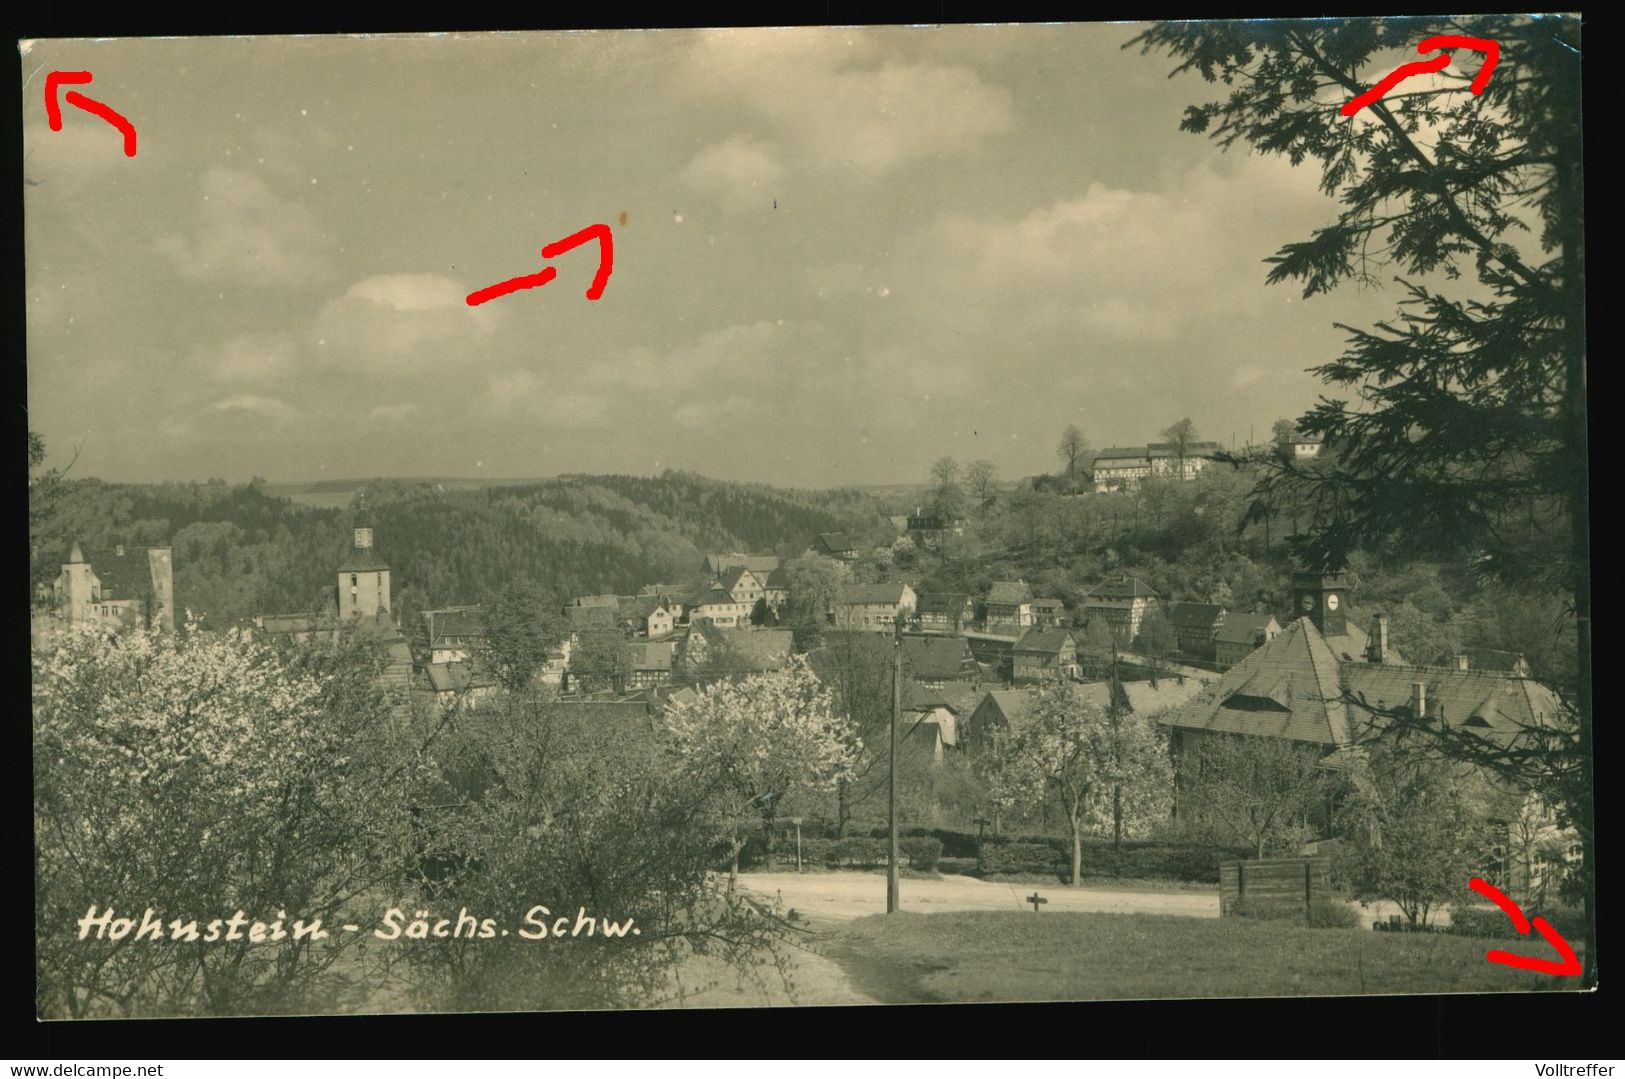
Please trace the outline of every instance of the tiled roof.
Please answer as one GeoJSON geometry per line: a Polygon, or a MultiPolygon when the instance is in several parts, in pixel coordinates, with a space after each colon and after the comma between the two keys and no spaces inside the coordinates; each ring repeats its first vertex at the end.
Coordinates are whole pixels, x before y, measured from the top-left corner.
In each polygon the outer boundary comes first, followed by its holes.
{"type": "Polygon", "coordinates": [[[633,642],[628,645],[632,667],[637,670],[649,671],[669,670],[672,666],[676,643],[673,639],[659,642],[633,642]]]}
{"type": "Polygon", "coordinates": [[[719,588],[713,587],[699,590],[686,601],[684,605],[692,608],[713,605],[732,605],[736,602],[729,593],[719,588]]]}
{"type": "Polygon", "coordinates": [[[1274,639],[1261,646],[1219,678],[1217,683],[1161,717],[1161,722],[1177,728],[1272,736],[1319,744],[1340,745],[1349,741],[1345,709],[1336,702],[1341,693],[1339,662],[1307,618],[1300,618],[1274,639]]]}
{"type": "Polygon", "coordinates": [[[1091,598],[1121,599],[1136,598],[1156,598],[1158,594],[1135,576],[1123,575],[1103,582],[1088,593],[1091,598]]]}
{"type": "Polygon", "coordinates": [[[122,556],[113,551],[107,551],[88,559],[96,576],[101,582],[103,599],[144,599],[154,588],[150,552],[156,550],[167,552],[168,548],[126,547],[122,556]]]}
{"type": "Polygon", "coordinates": [[[1023,579],[1014,582],[996,581],[991,585],[986,602],[1000,604],[1019,604],[1031,602],[1033,598],[1032,589],[1023,579]]]}
{"type": "Polygon", "coordinates": [[[1070,632],[1063,628],[1041,628],[1035,627],[1029,629],[1018,638],[1011,650],[1016,653],[1038,654],[1054,656],[1059,654],[1064,646],[1071,640],[1070,632]]]}
{"type": "Polygon", "coordinates": [[[918,597],[916,611],[920,614],[936,614],[952,616],[961,614],[970,601],[968,593],[921,593],[918,597]]]}
{"type": "Polygon", "coordinates": [[[617,620],[617,608],[602,606],[580,606],[572,605],[564,608],[566,619],[573,630],[594,626],[614,626],[617,620]]]}
{"type": "Polygon", "coordinates": [[[1206,681],[1191,677],[1180,678],[1166,677],[1159,678],[1155,686],[1145,681],[1122,683],[1122,689],[1131,710],[1139,715],[1154,715],[1184,704],[1193,698],[1219,676],[1215,675],[1212,679],[1206,681]]]}
{"type": "Polygon", "coordinates": [[[861,585],[845,585],[840,588],[837,603],[843,605],[877,605],[881,604],[894,605],[902,603],[904,599],[904,590],[909,586],[905,584],[893,583],[861,585]]]}
{"type": "Polygon", "coordinates": [[[1218,630],[1216,641],[1231,644],[1252,645],[1259,636],[1265,632],[1270,624],[1275,621],[1274,616],[1269,614],[1241,613],[1232,613],[1227,615],[1225,621],[1218,630]]]}
{"type": "Polygon", "coordinates": [[[1051,598],[1037,598],[1032,601],[1032,606],[1035,610],[1054,611],[1064,611],[1065,605],[1062,600],[1051,598]]]}
{"type": "Polygon", "coordinates": [[[768,589],[789,589],[789,576],[783,568],[776,568],[768,573],[765,584],[768,589]]]}
{"type": "Polygon", "coordinates": [[[904,660],[916,677],[935,680],[956,678],[974,662],[968,644],[962,637],[904,636],[901,643],[904,660]]]}
{"type": "Polygon", "coordinates": [[[848,552],[854,548],[843,532],[819,533],[816,543],[818,547],[830,554],[836,554],[848,552]]]}
{"type": "Polygon", "coordinates": [[[1098,468],[1103,462],[1109,466],[1118,462],[1141,461],[1147,461],[1148,457],[1146,446],[1138,447],[1115,447],[1102,450],[1095,455],[1095,464],[1098,468]]]}
{"type": "Polygon", "coordinates": [[[468,663],[460,662],[426,664],[423,669],[428,687],[435,693],[454,692],[461,692],[471,687],[478,688],[490,685],[490,681],[477,675],[468,663]]]}
{"type": "Polygon", "coordinates": [[[486,633],[483,610],[477,607],[422,612],[428,636],[431,643],[446,637],[483,637],[486,633]]]}
{"type": "MultiPolygon", "coordinates": [[[[1394,665],[1346,664],[1343,673],[1350,698],[1378,708],[1392,709],[1407,705],[1411,699],[1413,682],[1425,685],[1427,716],[1441,719],[1449,725],[1459,726],[1476,716],[1484,722],[1484,733],[1513,735],[1521,728],[1562,723],[1564,714],[1554,693],[1534,680],[1497,672],[1394,665]]],[[[1372,718],[1369,710],[1351,702],[1348,709],[1351,726],[1358,731],[1372,718]]]]}
{"type": "Polygon", "coordinates": [[[720,581],[722,588],[731,593],[741,580],[749,573],[753,577],[757,576],[748,567],[741,565],[729,566],[722,574],[720,581]]]}
{"type": "Polygon", "coordinates": [[[1181,602],[1170,605],[1166,610],[1169,622],[1177,629],[1198,630],[1208,630],[1213,628],[1217,622],[1225,617],[1226,610],[1222,605],[1206,603],[1181,602]]]}

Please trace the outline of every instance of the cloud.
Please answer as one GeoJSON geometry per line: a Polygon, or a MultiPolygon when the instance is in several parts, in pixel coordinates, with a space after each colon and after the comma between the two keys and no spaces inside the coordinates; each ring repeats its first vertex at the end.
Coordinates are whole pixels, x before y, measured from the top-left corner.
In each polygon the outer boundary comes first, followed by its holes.
{"type": "Polygon", "coordinates": [[[548,428],[581,430],[605,426],[610,417],[612,399],[609,395],[585,393],[575,389],[561,389],[558,382],[525,369],[512,369],[488,375],[483,403],[488,411],[504,421],[518,420],[540,424],[548,428]]]}
{"type": "Polygon", "coordinates": [[[200,355],[200,360],[213,378],[231,382],[267,382],[280,380],[297,372],[300,361],[299,348],[294,339],[282,333],[251,333],[232,336],[217,350],[211,350],[200,355]]]}
{"type": "Polygon", "coordinates": [[[375,406],[368,411],[369,417],[388,422],[404,422],[418,416],[422,411],[421,406],[415,403],[406,402],[375,406]]]}
{"type": "Polygon", "coordinates": [[[322,310],[308,336],[324,368],[386,376],[417,375],[433,372],[461,372],[478,363],[505,320],[503,312],[488,307],[470,308],[465,301],[467,290],[456,280],[433,274],[407,273],[369,277],[356,283],[322,310]]]}
{"type": "Polygon", "coordinates": [[[739,30],[701,35],[683,68],[678,90],[702,97],[740,103],[768,123],[778,136],[798,147],[806,166],[871,181],[911,162],[963,152],[1014,126],[1013,96],[966,66],[907,62],[879,57],[879,37],[839,31],[785,33],[771,30],[739,30]]]}
{"type": "Polygon", "coordinates": [[[218,166],[207,169],[201,181],[202,192],[193,227],[183,233],[169,233],[158,240],[157,247],[183,278],[195,281],[236,278],[256,284],[295,285],[325,273],[330,242],[313,214],[301,204],[280,197],[261,178],[244,171],[218,166]]]}
{"type": "Polygon", "coordinates": [[[783,166],[775,159],[771,145],[737,135],[703,148],[688,164],[682,172],[683,181],[699,192],[713,196],[726,209],[735,210],[763,206],[771,196],[768,192],[784,172],[783,166]]]}
{"type": "Polygon", "coordinates": [[[280,422],[290,421],[297,417],[298,411],[280,399],[252,394],[237,394],[218,400],[209,406],[212,410],[229,413],[243,413],[261,416],[280,422]]]}

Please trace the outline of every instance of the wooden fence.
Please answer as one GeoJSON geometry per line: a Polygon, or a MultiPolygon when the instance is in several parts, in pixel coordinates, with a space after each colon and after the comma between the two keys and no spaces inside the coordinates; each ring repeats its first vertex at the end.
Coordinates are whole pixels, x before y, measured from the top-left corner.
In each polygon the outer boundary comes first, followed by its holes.
{"type": "Polygon", "coordinates": [[[1220,886],[1221,914],[1230,915],[1239,899],[1273,905],[1295,905],[1307,910],[1312,900],[1330,896],[1329,859],[1322,857],[1305,857],[1220,862],[1220,886]]]}

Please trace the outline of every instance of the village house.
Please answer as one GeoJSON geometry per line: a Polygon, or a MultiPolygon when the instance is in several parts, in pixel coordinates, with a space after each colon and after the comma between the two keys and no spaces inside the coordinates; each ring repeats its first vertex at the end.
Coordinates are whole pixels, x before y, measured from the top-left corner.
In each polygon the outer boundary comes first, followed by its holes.
{"type": "Polygon", "coordinates": [[[844,532],[819,533],[809,548],[809,552],[842,561],[855,561],[859,553],[855,545],[844,532]]]}
{"type": "Polygon", "coordinates": [[[752,607],[736,600],[731,594],[719,587],[709,586],[696,592],[683,603],[683,620],[692,626],[701,621],[709,622],[717,626],[730,628],[748,623],[752,607]]]}
{"type": "Polygon", "coordinates": [[[464,663],[473,658],[485,640],[486,632],[483,610],[480,606],[464,606],[421,612],[422,634],[419,640],[426,664],[464,663]]]}
{"type": "Polygon", "coordinates": [[[1146,614],[1158,601],[1157,593],[1134,576],[1122,575],[1103,582],[1087,594],[1084,607],[1087,617],[1101,619],[1111,628],[1114,638],[1121,647],[1128,647],[1139,635],[1141,624],[1146,614]]]}
{"type": "Polygon", "coordinates": [[[628,646],[629,657],[627,673],[623,681],[624,688],[629,691],[669,684],[672,680],[678,641],[669,637],[665,640],[632,642],[628,646]]]}
{"type": "Polygon", "coordinates": [[[1012,678],[1016,683],[1040,681],[1058,676],[1077,679],[1081,673],[1077,656],[1076,646],[1070,631],[1062,628],[1041,628],[1033,627],[1024,632],[1011,648],[1012,678]]]}
{"type": "Polygon", "coordinates": [[[1147,446],[1147,455],[1151,464],[1151,475],[1161,477],[1172,477],[1187,481],[1195,478],[1211,460],[1212,455],[1221,451],[1222,447],[1218,442],[1205,441],[1188,443],[1182,456],[1174,443],[1152,443],[1147,446]]]}
{"type": "MultiPolygon", "coordinates": [[[[996,750],[1005,739],[1020,732],[1025,726],[1034,697],[1032,686],[1024,689],[999,689],[986,691],[977,703],[963,727],[961,744],[970,752],[977,755],[996,750]]],[[[1111,684],[1100,682],[1073,685],[1073,690],[1078,700],[1106,710],[1114,706],[1111,684]]]]}
{"type": "Polygon", "coordinates": [[[494,682],[478,673],[475,664],[461,660],[429,663],[420,668],[414,686],[414,693],[438,711],[454,708],[460,704],[464,707],[476,707],[496,695],[497,687],[494,682]]]}
{"type": "MultiPolygon", "coordinates": [[[[1298,608],[1306,612],[1189,700],[1157,717],[1169,731],[1174,754],[1189,754],[1204,739],[1222,735],[1279,738],[1314,746],[1324,755],[1343,760],[1381,723],[1381,714],[1400,711],[1441,724],[1458,726],[1497,741],[1514,738],[1522,730],[1568,721],[1556,694],[1536,681],[1507,672],[1409,665],[1386,645],[1386,628],[1380,615],[1370,634],[1358,634],[1366,646],[1364,653],[1349,653],[1350,627],[1341,616],[1347,604],[1327,602],[1347,587],[1340,575],[1299,574],[1298,608]]],[[[1511,826],[1504,813],[1496,819],[1511,826]]]]}
{"type": "Polygon", "coordinates": [[[1281,627],[1274,616],[1269,614],[1232,614],[1228,615],[1214,637],[1214,660],[1219,666],[1228,668],[1281,632],[1281,627]]]}
{"type": "Polygon", "coordinates": [[[1036,598],[1031,601],[1032,625],[1037,628],[1051,628],[1068,626],[1071,620],[1062,601],[1054,598],[1036,598]]]}
{"type": "Polygon", "coordinates": [[[1145,447],[1112,447],[1101,451],[1096,455],[1092,467],[1092,475],[1097,493],[1105,493],[1136,490],[1142,480],[1151,477],[1151,461],[1145,447]]]}
{"type": "Polygon", "coordinates": [[[745,605],[748,612],[755,610],[757,603],[765,599],[766,589],[765,579],[760,577],[746,566],[736,565],[727,568],[714,584],[733,597],[736,602],[745,605]]]}
{"type": "Polygon", "coordinates": [[[919,631],[923,633],[956,635],[974,622],[974,602],[968,593],[920,593],[917,600],[915,619],[919,631]]]}
{"type": "Polygon", "coordinates": [[[622,606],[622,612],[630,621],[635,636],[654,640],[670,636],[676,625],[680,605],[662,595],[640,594],[622,606]]]}
{"type": "Polygon", "coordinates": [[[966,640],[960,637],[905,635],[900,638],[904,671],[919,684],[938,687],[954,682],[978,679],[979,673],[977,663],[966,640]]]}
{"type": "Polygon", "coordinates": [[[674,659],[690,677],[703,679],[722,675],[780,670],[788,664],[792,655],[793,633],[789,630],[762,628],[722,628],[713,623],[703,621],[692,626],[682,639],[674,659]]]}
{"type": "MultiPolygon", "coordinates": [[[[52,586],[52,614],[55,625],[98,625],[112,628],[149,627],[171,632],[175,630],[172,555],[169,546],[139,547],[117,545],[91,562],[76,541],[52,586]]],[[[40,627],[48,632],[54,626],[47,624],[40,627]]]]}
{"type": "Polygon", "coordinates": [[[1033,594],[1029,585],[1023,580],[1011,581],[996,581],[991,585],[984,607],[984,627],[987,632],[1019,637],[1021,631],[1033,625],[1033,594]]]}
{"type": "Polygon", "coordinates": [[[903,746],[925,752],[934,763],[941,763],[947,752],[959,746],[958,732],[959,716],[954,706],[938,688],[920,685],[911,685],[903,692],[901,702],[902,728],[906,733],[903,746]]]}
{"type": "Polygon", "coordinates": [[[906,518],[906,532],[917,545],[934,549],[945,537],[963,535],[965,520],[961,517],[948,517],[935,512],[929,512],[917,507],[914,513],[906,518]]]}
{"type": "Polygon", "coordinates": [[[905,583],[867,585],[844,585],[839,590],[833,607],[833,625],[839,629],[867,630],[886,632],[892,631],[901,617],[905,618],[912,615],[917,605],[917,597],[912,587],[905,583]]]}
{"type": "Polygon", "coordinates": [[[769,554],[753,554],[738,552],[706,554],[702,563],[701,572],[711,579],[716,580],[732,566],[743,566],[765,580],[767,575],[781,568],[781,560],[776,556],[769,554]]]}
{"type": "Polygon", "coordinates": [[[1166,615],[1175,635],[1178,651],[1186,656],[1199,660],[1214,661],[1216,652],[1216,638],[1227,617],[1227,610],[1221,605],[1208,603],[1178,602],[1166,606],[1166,615]]]}
{"type": "Polygon", "coordinates": [[[783,567],[775,569],[768,573],[764,581],[764,596],[768,609],[777,615],[788,601],[790,592],[789,577],[783,567]]]}

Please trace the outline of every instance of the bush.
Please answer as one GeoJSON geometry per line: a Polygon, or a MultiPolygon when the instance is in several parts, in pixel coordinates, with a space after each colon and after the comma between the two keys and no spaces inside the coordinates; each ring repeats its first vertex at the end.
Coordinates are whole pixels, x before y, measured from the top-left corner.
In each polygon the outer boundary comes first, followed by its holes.
{"type": "Polygon", "coordinates": [[[1227,913],[1232,916],[1265,921],[1294,921],[1302,924],[1308,921],[1304,904],[1291,900],[1266,900],[1242,895],[1231,902],[1227,913]]]}
{"type": "MultiPolygon", "coordinates": [[[[1521,936],[1510,919],[1498,908],[1467,907],[1451,909],[1451,924],[1442,930],[1451,934],[1494,939],[1517,939],[1521,936]]],[[[1586,926],[1583,909],[1553,907],[1539,911],[1526,908],[1525,913],[1531,920],[1537,915],[1542,917],[1561,935],[1572,943],[1585,937],[1586,926]]]]}
{"type": "Polygon", "coordinates": [[[1332,898],[1322,898],[1311,901],[1307,914],[1307,924],[1313,928],[1350,929],[1359,927],[1361,919],[1360,912],[1347,902],[1332,898]]]}
{"type": "Polygon", "coordinates": [[[978,871],[985,874],[1036,873],[1049,873],[1059,869],[1063,861],[1063,854],[1051,843],[1017,842],[1007,842],[995,844],[984,844],[978,863],[978,871]]]}
{"type": "Polygon", "coordinates": [[[832,854],[835,864],[869,866],[885,864],[888,855],[889,843],[884,839],[856,836],[851,836],[833,843],[832,854]]]}
{"type": "Polygon", "coordinates": [[[935,869],[943,851],[943,843],[934,837],[924,836],[900,840],[900,849],[908,858],[910,867],[924,871],[930,871],[935,869]]]}

